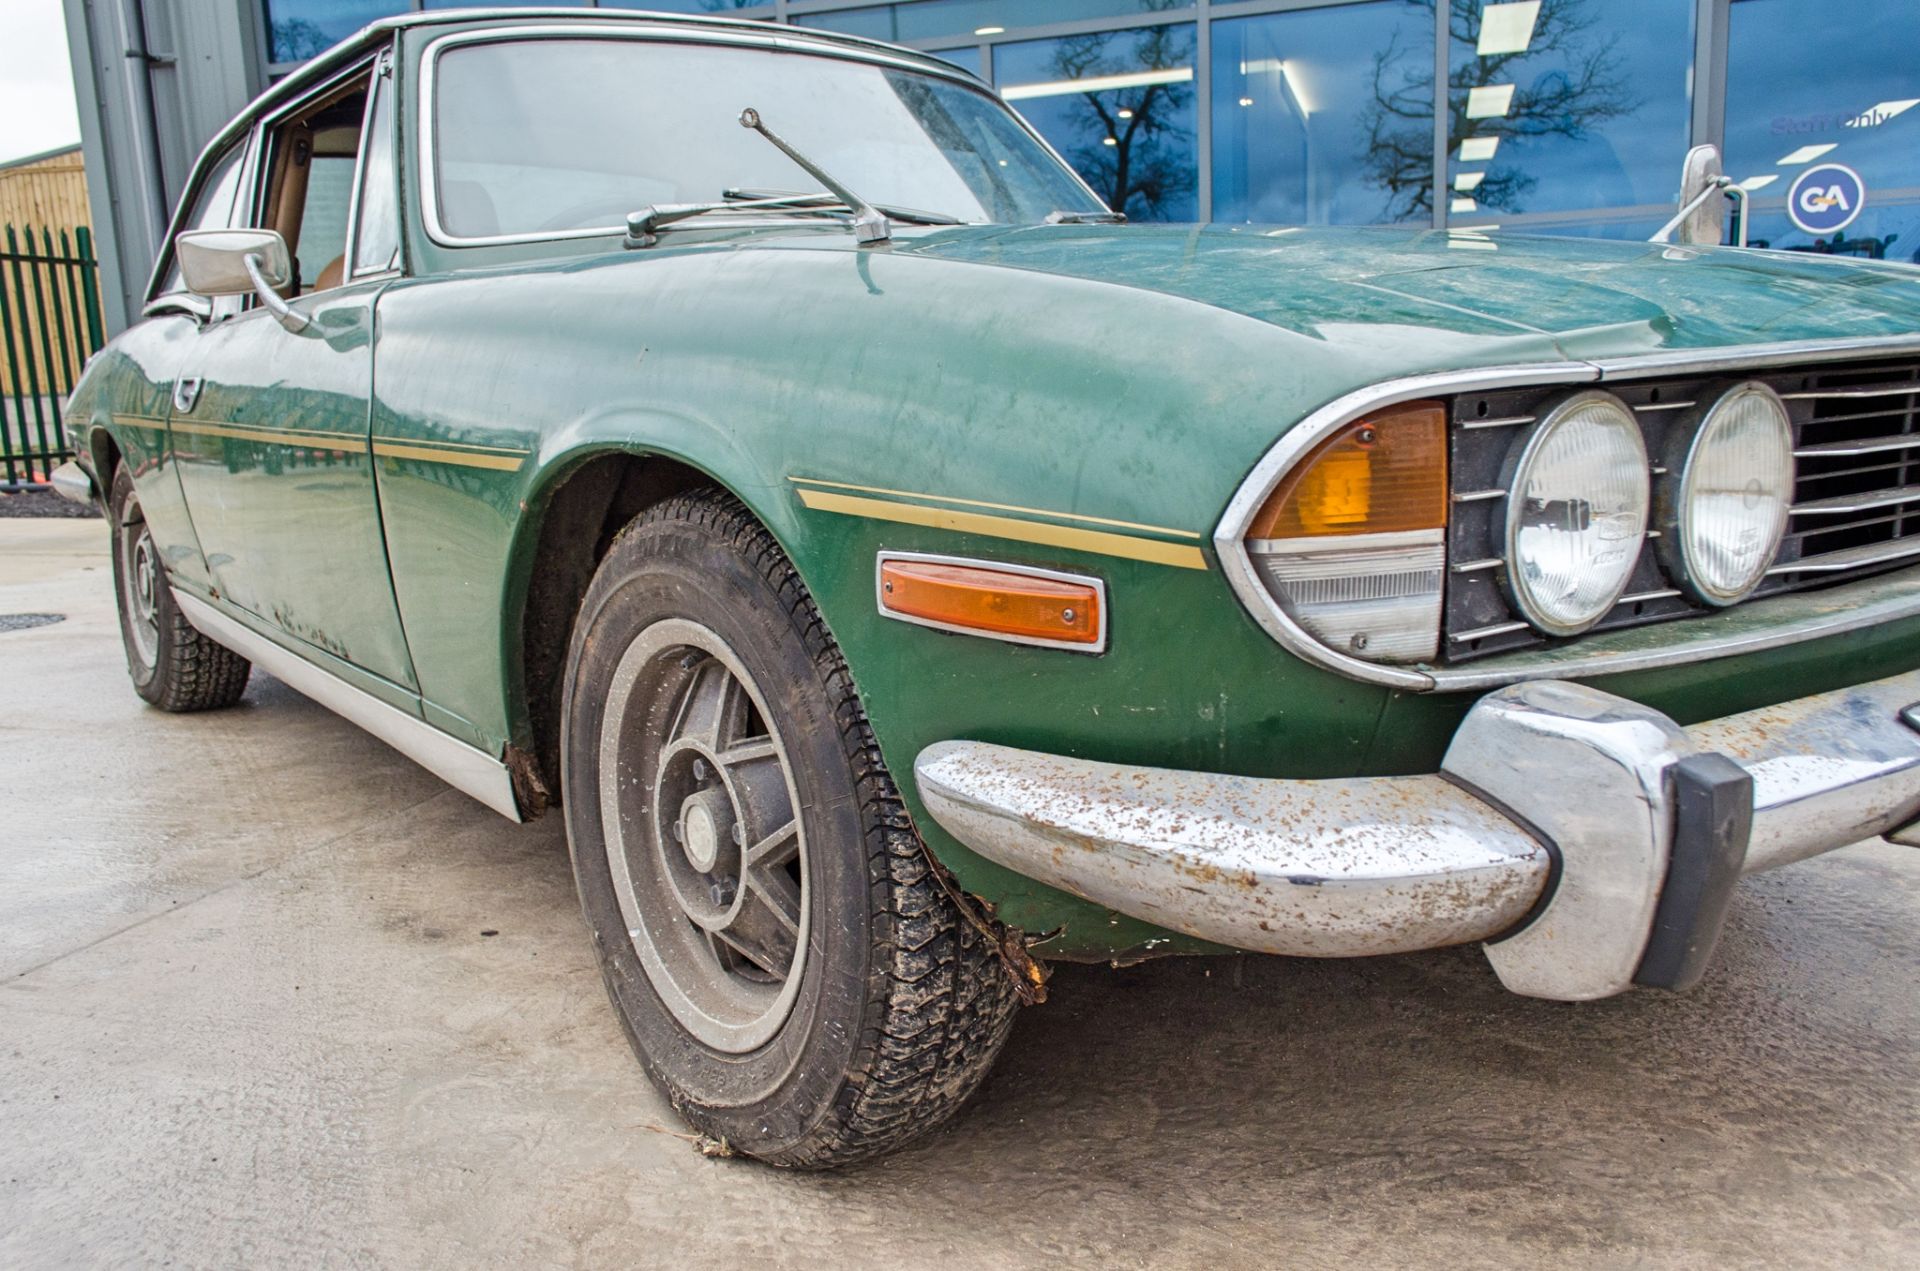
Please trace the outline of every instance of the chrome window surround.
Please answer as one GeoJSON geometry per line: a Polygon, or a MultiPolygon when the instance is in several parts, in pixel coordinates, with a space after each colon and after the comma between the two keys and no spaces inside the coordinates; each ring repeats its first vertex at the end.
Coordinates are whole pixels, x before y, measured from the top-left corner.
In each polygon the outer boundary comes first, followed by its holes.
{"type": "Polygon", "coordinates": [[[1531,650],[1460,668],[1394,666],[1366,661],[1323,645],[1287,615],[1264,588],[1246,545],[1245,534],[1261,506],[1293,465],[1338,428],[1380,408],[1428,397],[1556,384],[1606,384],[1674,373],[1711,374],[1920,353],[1920,334],[1825,341],[1752,345],[1695,352],[1677,351],[1618,358],[1431,373],[1384,382],[1351,392],[1317,409],[1280,437],[1248,474],[1229,503],[1213,537],[1223,573],[1247,612],[1284,648],[1308,662],[1359,681],[1419,692],[1481,691],[1528,680],[1606,675],[1684,664],[1732,654],[1781,647],[1920,614],[1920,592],[1895,602],[1864,606],[1844,614],[1804,618],[1763,634],[1680,642],[1669,648],[1598,653],[1588,659],[1542,658],[1531,650]]]}
{"type": "Polygon", "coordinates": [[[1108,593],[1104,580],[1091,576],[994,560],[881,549],[876,553],[874,573],[876,611],[884,618],[953,633],[1004,642],[1092,655],[1106,652],[1111,617],[1108,593]],[[942,564],[982,569],[1090,587],[1098,596],[1098,622],[1095,641],[1091,644],[1005,634],[917,617],[888,609],[884,600],[882,566],[891,561],[942,564]]]}
{"type": "MultiPolygon", "coordinates": [[[[235,144],[244,147],[238,188],[228,226],[256,226],[265,218],[266,183],[271,174],[270,132],[319,98],[328,95],[360,75],[371,75],[377,80],[379,66],[393,55],[391,44],[373,51],[362,50],[292,94],[277,87],[261,98],[275,97],[273,108],[261,112],[258,100],[209,142],[197,160],[173,216],[149,280],[141,318],[169,312],[185,312],[203,323],[235,317],[252,309],[251,299],[225,296],[216,302],[184,292],[159,292],[173,263],[173,244],[212,170],[235,144]]],[[[349,203],[347,250],[351,254],[357,234],[358,196],[363,167],[367,113],[363,113],[361,145],[356,150],[353,192],[349,203]]],[[[368,108],[370,114],[373,89],[370,84],[368,108]]]]}
{"type": "MultiPolygon", "coordinates": [[[[421,53],[417,124],[420,153],[418,175],[423,223],[429,238],[438,245],[457,248],[570,240],[627,234],[625,222],[614,226],[482,236],[460,236],[447,231],[441,220],[437,194],[436,157],[437,113],[433,105],[438,58],[451,48],[477,44],[543,39],[624,39],[663,43],[686,43],[758,49],[770,52],[824,57],[897,69],[950,81],[992,99],[1074,180],[1098,208],[1106,203],[1032,126],[973,74],[925,55],[897,56],[888,45],[861,40],[857,46],[802,35],[797,27],[768,27],[743,30],[731,26],[708,29],[630,21],[618,24],[521,25],[459,32],[434,38],[421,53]]],[[[740,223],[713,222],[712,228],[738,228],[740,223]]]]}
{"type": "MultiPolygon", "coordinates": [[[[395,224],[396,250],[384,266],[362,269],[356,267],[360,248],[362,199],[369,175],[368,166],[373,140],[373,124],[382,98],[395,92],[397,87],[393,74],[393,51],[390,46],[375,58],[365,106],[349,204],[347,241],[342,284],[398,272],[400,227],[395,224]]],[[[399,192],[398,147],[390,144],[389,161],[392,165],[396,196],[399,192]]],[[[400,114],[396,109],[388,118],[389,134],[397,134],[400,114]]],[[[401,213],[401,201],[396,197],[393,212],[397,221],[401,213]]]]}

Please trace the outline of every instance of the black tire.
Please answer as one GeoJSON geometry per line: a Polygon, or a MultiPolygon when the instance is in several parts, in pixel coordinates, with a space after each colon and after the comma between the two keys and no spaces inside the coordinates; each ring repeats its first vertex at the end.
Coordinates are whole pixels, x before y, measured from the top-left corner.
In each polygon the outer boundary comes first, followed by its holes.
{"type": "Polygon", "coordinates": [[[124,465],[115,469],[108,501],[116,597],[130,677],[139,696],[163,710],[179,713],[227,708],[241,700],[250,675],[250,662],[203,635],[187,621],[176,602],[149,535],[130,473],[124,465]]]}
{"type": "MultiPolygon", "coordinates": [[[[923,849],[882,759],[843,659],[799,578],[772,537],[731,497],[712,489],[678,496],[642,514],[615,538],[583,601],[570,649],[563,727],[563,776],[570,849],[580,896],[613,1004],[645,1069],[691,1126],[737,1150],[783,1167],[828,1168],[888,1151],[947,1119],[980,1084],[1010,1032],[1019,997],[989,938],[959,910],[923,849]],[[653,773],[669,770],[670,734],[691,717],[696,683],[717,660],[677,645],[652,663],[688,685],[676,706],[663,688],[643,715],[615,672],[689,623],[720,637],[746,674],[740,718],[777,742],[805,867],[797,972],[776,982],[792,1006],[765,1041],[722,1049],[693,1032],[667,1003],[679,993],[669,973],[656,986],[620,907],[644,889],[644,878],[617,893],[602,795],[603,758],[618,777],[611,796],[655,805],[640,820],[623,804],[621,870],[654,869],[657,895],[674,890],[665,877],[686,866],[648,852],[694,853],[651,829],[672,799],[644,783],[630,753],[654,756],[653,773]],[[635,718],[662,722],[659,742],[625,742],[635,718]]],[[[731,952],[684,913],[663,905],[660,925],[683,924],[712,947],[724,969],[731,952]]],[[[657,965],[676,936],[644,937],[657,965]]],[[[739,866],[739,892],[755,886],[739,866]]]]}

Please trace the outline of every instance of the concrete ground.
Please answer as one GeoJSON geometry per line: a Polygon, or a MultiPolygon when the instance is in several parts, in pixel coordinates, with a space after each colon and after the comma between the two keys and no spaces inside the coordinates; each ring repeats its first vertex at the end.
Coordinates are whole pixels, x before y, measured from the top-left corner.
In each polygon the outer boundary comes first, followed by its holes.
{"type": "Polygon", "coordinates": [[[1751,1265],[1882,1267],[1920,1262],[1920,855],[1871,844],[1751,880],[1741,889],[1715,971],[1699,991],[1568,1006],[1507,996],[1475,950],[1334,964],[1254,958],[1059,970],[1051,1003],[1027,1012],[983,1094],[946,1130],[890,1159],[834,1175],[806,1176],[700,1155],[627,1052],[588,951],[557,820],[517,829],[264,675],[236,711],[175,718],[144,708],[125,681],[100,521],[0,521],[0,613],[59,612],[66,622],[0,634],[0,1266],[621,1265],[1045,1266],[1073,1258],[1110,1266],[1751,1265]]]}

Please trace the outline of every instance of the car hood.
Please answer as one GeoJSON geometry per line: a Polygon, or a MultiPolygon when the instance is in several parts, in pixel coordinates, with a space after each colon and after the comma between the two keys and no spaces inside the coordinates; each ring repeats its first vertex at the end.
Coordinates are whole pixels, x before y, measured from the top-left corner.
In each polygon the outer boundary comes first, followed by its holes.
{"type": "Polygon", "coordinates": [[[966,227],[897,241],[896,250],[921,256],[1061,275],[1174,295],[1253,318],[1319,341],[1381,351],[1383,327],[1402,366],[1421,344],[1425,354],[1410,360],[1437,366],[1555,355],[1571,359],[1612,358],[1652,352],[1920,332],[1920,269],[1808,254],[1720,248],[1711,249],[1462,231],[1181,226],[966,227]]]}

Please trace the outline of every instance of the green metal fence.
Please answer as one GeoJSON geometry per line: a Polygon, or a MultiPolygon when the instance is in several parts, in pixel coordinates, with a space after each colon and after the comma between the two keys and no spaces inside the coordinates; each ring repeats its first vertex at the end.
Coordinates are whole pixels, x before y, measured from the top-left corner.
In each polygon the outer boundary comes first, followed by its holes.
{"type": "Polygon", "coordinates": [[[45,486],[51,470],[68,457],[60,422],[62,408],[89,357],[104,341],[96,259],[90,229],[35,230],[7,225],[0,255],[0,491],[45,486]]]}

